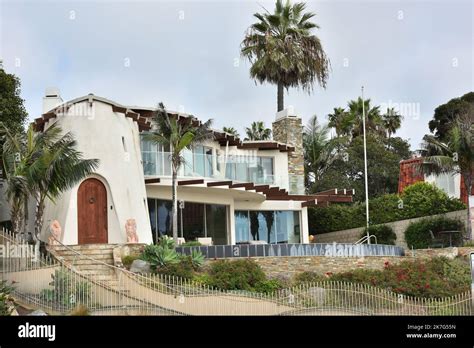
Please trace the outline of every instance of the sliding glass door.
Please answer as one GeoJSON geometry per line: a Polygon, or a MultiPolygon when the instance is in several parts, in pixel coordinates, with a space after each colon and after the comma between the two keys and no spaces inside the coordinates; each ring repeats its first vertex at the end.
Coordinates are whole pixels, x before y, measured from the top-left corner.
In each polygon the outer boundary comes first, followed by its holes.
{"type": "MultiPolygon", "coordinates": [[[[227,205],[206,204],[190,202],[184,202],[184,208],[178,208],[178,236],[183,238],[187,241],[197,240],[197,238],[206,237],[211,237],[214,245],[228,244],[227,221],[227,205]]],[[[167,200],[153,199],[148,199],[148,205],[154,241],[163,235],[172,236],[172,202],[167,200]]]]}
{"type": "Polygon", "coordinates": [[[273,244],[278,243],[300,243],[300,215],[299,211],[241,211],[235,211],[235,220],[236,242],[241,243],[258,240],[273,244]]]}

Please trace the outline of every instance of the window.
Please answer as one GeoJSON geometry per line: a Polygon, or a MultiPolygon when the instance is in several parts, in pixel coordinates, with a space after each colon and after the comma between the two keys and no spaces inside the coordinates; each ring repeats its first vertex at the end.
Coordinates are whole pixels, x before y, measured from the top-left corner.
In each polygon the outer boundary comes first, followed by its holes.
{"type": "MultiPolygon", "coordinates": [[[[184,237],[186,241],[195,240],[200,237],[211,237],[214,244],[227,244],[227,206],[223,205],[215,205],[189,202],[185,202],[183,209],[178,208],[178,237],[184,237]]],[[[154,241],[158,238],[164,235],[172,236],[172,201],[156,199],[148,199],[148,205],[154,241]]]]}
{"type": "Polygon", "coordinates": [[[252,240],[259,240],[274,244],[277,243],[300,243],[300,215],[298,211],[235,211],[235,220],[236,242],[246,242],[252,240]]]}

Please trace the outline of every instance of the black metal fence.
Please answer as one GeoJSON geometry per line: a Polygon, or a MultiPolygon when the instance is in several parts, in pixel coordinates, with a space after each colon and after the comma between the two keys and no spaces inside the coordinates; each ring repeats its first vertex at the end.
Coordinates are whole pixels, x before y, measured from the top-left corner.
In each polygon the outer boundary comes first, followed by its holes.
{"type": "Polygon", "coordinates": [[[176,251],[190,256],[193,250],[200,250],[206,258],[214,259],[244,257],[266,257],[289,256],[322,256],[345,257],[382,256],[404,256],[404,250],[401,246],[374,244],[365,244],[314,243],[310,244],[272,244],[238,245],[191,246],[187,247],[180,246],[176,247],[176,251]]]}

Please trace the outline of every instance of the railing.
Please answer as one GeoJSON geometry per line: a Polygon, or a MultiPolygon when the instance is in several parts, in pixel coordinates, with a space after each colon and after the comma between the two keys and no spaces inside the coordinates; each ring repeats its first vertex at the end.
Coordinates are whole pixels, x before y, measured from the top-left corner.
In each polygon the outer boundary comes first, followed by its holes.
{"type": "MultiPolygon", "coordinates": [[[[231,180],[243,182],[252,182],[256,184],[277,184],[278,179],[273,173],[273,160],[271,160],[271,165],[265,168],[258,164],[260,157],[254,156],[230,156],[226,158],[225,156],[215,156],[211,154],[200,154],[184,151],[183,155],[184,163],[178,172],[178,176],[183,177],[199,177],[231,180]]],[[[142,151],[142,157],[145,176],[171,176],[170,152],[142,151]]]]}
{"type": "MultiPolygon", "coordinates": [[[[343,282],[325,282],[307,283],[266,294],[243,291],[224,291],[212,288],[197,281],[155,274],[137,274],[81,254],[69,246],[59,246],[78,254],[71,265],[58,260],[49,262],[41,261],[26,263],[20,268],[9,268],[10,262],[2,263],[2,280],[6,280],[15,287],[13,296],[21,303],[34,308],[40,308],[52,314],[67,314],[85,308],[90,314],[153,315],[473,315],[471,291],[441,299],[430,299],[405,296],[386,290],[366,285],[343,282]],[[89,261],[95,261],[111,274],[100,277],[90,275],[78,269],[89,261]]],[[[5,238],[5,233],[1,232],[0,236],[3,244],[7,241],[14,243],[15,239],[5,238]]]]}
{"type": "Polygon", "coordinates": [[[361,244],[371,242],[369,241],[373,238],[375,240],[375,244],[377,244],[377,237],[375,235],[371,235],[367,236],[368,235],[364,236],[354,243],[355,244],[361,244]]]}
{"type": "Polygon", "coordinates": [[[290,257],[313,256],[330,256],[353,257],[376,256],[404,256],[404,248],[399,246],[392,245],[368,244],[330,243],[320,243],[302,244],[285,243],[281,244],[249,244],[227,245],[197,246],[192,246],[188,247],[182,246],[177,246],[176,251],[190,256],[193,250],[201,252],[207,259],[213,259],[247,257],[277,257],[286,256],[290,257]]]}

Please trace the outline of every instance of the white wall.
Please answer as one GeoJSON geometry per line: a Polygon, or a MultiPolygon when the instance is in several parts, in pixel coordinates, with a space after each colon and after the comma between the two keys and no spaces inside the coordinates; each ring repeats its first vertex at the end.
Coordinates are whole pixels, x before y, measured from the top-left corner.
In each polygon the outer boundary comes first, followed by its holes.
{"type": "Polygon", "coordinates": [[[461,175],[458,173],[453,174],[447,173],[443,173],[445,174],[433,175],[434,174],[429,175],[425,175],[425,182],[432,184],[443,190],[451,197],[456,198],[460,198],[461,193],[460,189],[461,181],[461,175]]]}
{"type": "MultiPolygon", "coordinates": [[[[47,127],[56,122],[61,126],[64,132],[71,131],[78,143],[77,149],[82,153],[84,158],[95,158],[100,160],[99,167],[91,177],[97,178],[103,182],[107,190],[108,206],[108,243],[123,243],[127,241],[125,229],[125,223],[128,218],[135,218],[137,225],[137,232],[140,242],[148,243],[152,242],[151,228],[146,205],[146,194],[141,157],[138,126],[131,118],[127,118],[122,114],[113,112],[111,106],[105,103],[94,100],[91,107],[87,100],[73,105],[66,115],[60,116],[48,122],[47,127]]],[[[47,239],[49,222],[55,219],[59,221],[63,229],[62,243],[67,244],[77,244],[78,240],[77,229],[77,190],[80,183],[72,189],[65,193],[55,202],[48,202],[45,213],[45,226],[42,236],[43,241],[47,239]]]]}

